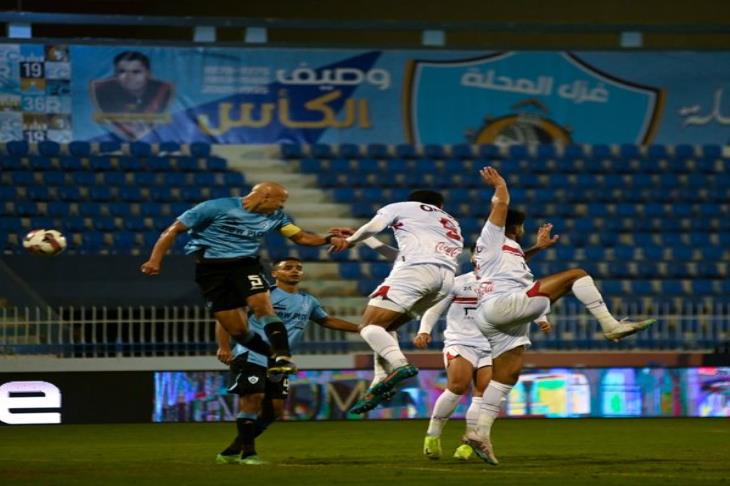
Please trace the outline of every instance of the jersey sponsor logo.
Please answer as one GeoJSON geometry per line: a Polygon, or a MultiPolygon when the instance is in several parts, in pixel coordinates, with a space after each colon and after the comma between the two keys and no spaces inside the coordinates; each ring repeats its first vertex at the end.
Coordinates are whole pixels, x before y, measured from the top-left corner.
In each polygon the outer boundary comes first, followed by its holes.
{"type": "Polygon", "coordinates": [[[452,258],[455,258],[462,253],[462,248],[459,247],[449,246],[448,243],[443,242],[439,242],[435,247],[435,251],[439,253],[443,254],[452,258]]]}
{"type": "Polygon", "coordinates": [[[484,282],[480,282],[478,287],[477,290],[477,294],[479,298],[480,298],[485,295],[494,291],[494,286],[492,282],[486,281],[484,282]]]}
{"type": "Polygon", "coordinates": [[[14,381],[0,385],[0,421],[9,424],[17,425],[24,424],[56,424],[61,423],[61,414],[57,412],[41,412],[33,410],[46,409],[61,409],[61,393],[58,387],[48,382],[42,381],[14,381]]]}

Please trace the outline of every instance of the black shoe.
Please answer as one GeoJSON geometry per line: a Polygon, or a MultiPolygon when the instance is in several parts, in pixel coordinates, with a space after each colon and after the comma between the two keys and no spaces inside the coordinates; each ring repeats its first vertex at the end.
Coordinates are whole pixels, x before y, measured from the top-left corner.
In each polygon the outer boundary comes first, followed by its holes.
{"type": "Polygon", "coordinates": [[[274,364],[270,366],[267,370],[267,375],[270,377],[280,375],[285,375],[296,374],[298,371],[298,369],[294,362],[286,358],[276,358],[274,364]]]}

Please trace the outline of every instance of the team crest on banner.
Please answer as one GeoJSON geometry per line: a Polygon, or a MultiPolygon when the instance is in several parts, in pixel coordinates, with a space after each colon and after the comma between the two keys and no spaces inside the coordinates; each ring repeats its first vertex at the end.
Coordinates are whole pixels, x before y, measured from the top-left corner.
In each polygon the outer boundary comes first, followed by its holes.
{"type": "Polygon", "coordinates": [[[524,53],[508,52],[471,59],[444,61],[411,60],[405,82],[405,125],[408,139],[415,144],[495,143],[502,144],[529,143],[625,143],[631,140],[638,144],[648,144],[654,135],[662,109],[663,92],[657,88],[641,85],[597,69],[570,53],[530,52],[524,53]]]}

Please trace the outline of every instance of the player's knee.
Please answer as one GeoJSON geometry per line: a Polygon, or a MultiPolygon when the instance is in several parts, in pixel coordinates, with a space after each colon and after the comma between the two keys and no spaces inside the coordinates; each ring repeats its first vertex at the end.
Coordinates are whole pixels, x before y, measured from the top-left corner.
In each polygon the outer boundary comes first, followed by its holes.
{"type": "Polygon", "coordinates": [[[450,383],[447,387],[449,391],[457,395],[463,395],[467,392],[468,388],[468,384],[458,383],[450,383]]]}
{"type": "Polygon", "coordinates": [[[575,280],[589,275],[588,272],[581,268],[575,268],[570,270],[571,274],[571,277],[575,280]]]}
{"type": "Polygon", "coordinates": [[[242,404],[246,409],[248,411],[254,410],[258,412],[261,408],[265,395],[264,393],[252,393],[242,397],[242,404]]]}

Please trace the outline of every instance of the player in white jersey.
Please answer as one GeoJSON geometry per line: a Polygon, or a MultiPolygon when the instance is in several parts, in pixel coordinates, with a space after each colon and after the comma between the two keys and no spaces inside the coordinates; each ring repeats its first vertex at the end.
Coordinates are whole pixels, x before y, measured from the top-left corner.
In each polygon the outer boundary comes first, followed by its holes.
{"type": "Polygon", "coordinates": [[[398,246],[398,251],[393,268],[388,276],[371,295],[363,315],[360,334],[374,352],[384,359],[392,370],[385,379],[371,387],[363,398],[350,410],[354,413],[365,413],[373,408],[400,382],[417,374],[418,370],[408,362],[395,339],[388,333],[411,319],[412,314],[418,315],[448,295],[452,288],[458,257],[464,248],[459,226],[455,219],[443,210],[443,197],[439,193],[431,191],[415,191],[409,195],[409,201],[390,204],[380,209],[372,219],[348,237],[333,237],[331,241],[333,251],[343,251],[389,227],[393,230],[398,246]]]}
{"type": "Polygon", "coordinates": [[[477,242],[476,255],[476,271],[479,282],[478,290],[479,302],[475,321],[492,345],[493,377],[483,395],[477,428],[465,435],[463,439],[481,459],[491,464],[498,463],[492,449],[490,437],[491,427],[512,387],[517,381],[522,368],[523,351],[530,343],[528,336],[529,323],[548,314],[552,303],[572,291],[599,322],[607,339],[615,341],[654,324],[654,319],[639,321],[617,321],[609,311],[591,277],[582,268],[571,269],[535,280],[525,261],[539,251],[556,243],[559,237],[550,237],[551,225],[541,225],[536,246],[524,253],[519,243],[524,233],[524,214],[518,211],[509,210],[509,193],[504,179],[492,166],[480,170],[481,178],[495,190],[490,214],[477,242]]]}
{"type": "MultiPolygon", "coordinates": [[[[447,308],[443,355],[445,367],[447,371],[447,387],[435,402],[424,443],[423,454],[430,459],[439,459],[441,455],[440,437],[444,426],[473,381],[472,399],[466,414],[466,429],[467,433],[476,427],[483,393],[492,376],[492,357],[490,344],[477,325],[474,318],[477,307],[477,278],[474,271],[455,277],[454,287],[448,297],[430,309],[423,315],[414,344],[421,349],[425,349],[431,340],[431,332],[440,317],[447,308]]],[[[453,457],[460,460],[468,460],[472,453],[472,448],[463,443],[455,452],[453,457]]],[[[539,324],[541,329],[546,332],[550,330],[550,323],[544,318],[539,324]]],[[[472,247],[472,264],[475,263],[475,248],[472,247]]]]}

